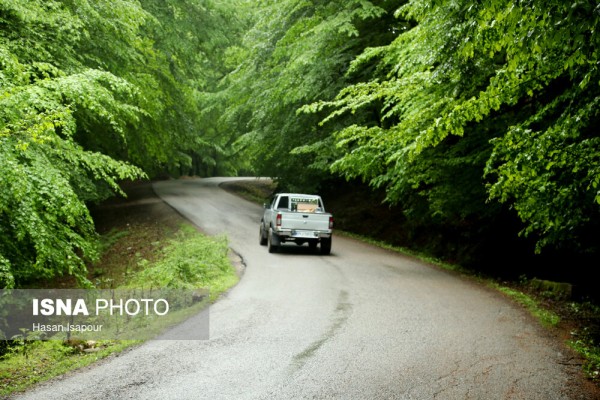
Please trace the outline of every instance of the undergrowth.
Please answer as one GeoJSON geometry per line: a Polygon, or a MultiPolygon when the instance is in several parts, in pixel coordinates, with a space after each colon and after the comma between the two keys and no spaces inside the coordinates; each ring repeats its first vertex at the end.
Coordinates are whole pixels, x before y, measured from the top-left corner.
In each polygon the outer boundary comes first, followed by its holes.
{"type": "Polygon", "coordinates": [[[227,238],[223,236],[213,237],[201,235],[191,226],[186,224],[182,226],[175,236],[162,251],[162,256],[159,261],[153,263],[145,259],[139,261],[139,271],[129,281],[125,286],[130,287],[181,288],[189,289],[198,288],[209,288],[211,300],[215,300],[221,293],[235,284],[238,279],[228,257],[229,250],[227,238]]]}
{"type": "MultiPolygon", "coordinates": [[[[103,278],[95,281],[99,287],[109,284],[111,288],[127,287],[182,288],[204,288],[209,290],[211,302],[239,280],[228,258],[228,245],[226,237],[210,237],[202,234],[188,223],[182,223],[177,230],[158,228],[154,235],[161,239],[146,243],[142,252],[138,251],[131,256],[123,256],[121,251],[140,245],[148,234],[148,226],[143,229],[112,230],[105,235],[103,242],[103,251],[116,253],[106,265],[95,265],[93,270],[103,278]],[[137,260],[137,265],[131,266],[132,260],[137,260]]],[[[0,358],[0,396],[5,397],[17,391],[21,391],[35,384],[87,365],[137,344],[142,341],[109,341],[66,342],[55,340],[32,340],[25,337],[5,342],[4,353],[0,358]]]]}
{"type": "Polygon", "coordinates": [[[119,352],[140,342],[137,341],[98,341],[95,345],[93,352],[82,351],[79,347],[61,341],[50,340],[46,341],[33,341],[15,346],[9,353],[0,358],[0,396],[5,397],[15,392],[23,390],[37,383],[68,372],[91,364],[114,353],[119,352]]]}

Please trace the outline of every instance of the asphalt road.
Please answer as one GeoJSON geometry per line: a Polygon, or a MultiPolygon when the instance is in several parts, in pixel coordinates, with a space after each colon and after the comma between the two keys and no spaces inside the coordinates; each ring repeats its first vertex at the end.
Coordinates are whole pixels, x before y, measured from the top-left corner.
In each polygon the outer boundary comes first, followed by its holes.
{"type": "Polygon", "coordinates": [[[569,366],[559,342],[552,338],[525,312],[494,291],[412,259],[350,239],[334,237],[331,256],[320,256],[292,244],[279,253],[270,255],[258,242],[258,227],[262,208],[219,189],[222,178],[158,182],[154,186],[156,193],[186,217],[210,234],[227,234],[232,248],[243,257],[246,267],[242,281],[210,308],[210,339],[202,341],[152,341],[93,367],[46,383],[18,398],[23,399],[416,399],[571,399],[575,367],[569,366]]]}

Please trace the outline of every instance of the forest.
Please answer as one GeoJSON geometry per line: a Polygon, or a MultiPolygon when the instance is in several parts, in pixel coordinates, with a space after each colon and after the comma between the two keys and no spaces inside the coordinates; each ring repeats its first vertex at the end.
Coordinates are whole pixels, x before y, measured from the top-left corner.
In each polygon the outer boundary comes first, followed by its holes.
{"type": "Polygon", "coordinates": [[[360,194],[389,214],[381,222],[395,229],[394,242],[484,271],[502,270],[513,277],[533,273],[550,278],[589,282],[598,264],[600,245],[600,107],[600,4],[586,0],[519,0],[513,1],[421,0],[0,0],[0,288],[20,287],[31,280],[72,274],[85,286],[86,263],[98,256],[97,236],[89,206],[121,193],[119,181],[183,176],[250,175],[274,177],[285,190],[322,192],[331,198],[342,193],[360,194]]]}

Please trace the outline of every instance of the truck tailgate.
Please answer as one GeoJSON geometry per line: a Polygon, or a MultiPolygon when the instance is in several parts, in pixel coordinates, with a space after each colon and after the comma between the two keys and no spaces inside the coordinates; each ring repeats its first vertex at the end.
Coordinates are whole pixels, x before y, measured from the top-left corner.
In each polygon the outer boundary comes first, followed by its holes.
{"type": "Polygon", "coordinates": [[[324,231],[329,229],[329,224],[330,214],[324,213],[323,214],[315,213],[288,212],[282,215],[282,228],[286,229],[303,230],[315,230],[324,231]]]}

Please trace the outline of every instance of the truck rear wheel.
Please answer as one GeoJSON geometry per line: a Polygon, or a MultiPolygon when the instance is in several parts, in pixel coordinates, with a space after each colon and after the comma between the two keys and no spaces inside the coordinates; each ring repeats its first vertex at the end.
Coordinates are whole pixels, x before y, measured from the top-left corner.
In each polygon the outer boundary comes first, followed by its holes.
{"type": "Polygon", "coordinates": [[[267,245],[268,239],[266,233],[265,235],[264,225],[261,223],[259,230],[259,243],[262,247],[263,246],[267,245]]]}
{"type": "Polygon", "coordinates": [[[277,235],[273,233],[272,229],[269,229],[268,237],[267,240],[268,252],[271,253],[275,253],[278,251],[279,245],[279,241],[275,238],[273,237],[277,235]]]}
{"type": "Polygon", "coordinates": [[[331,251],[332,239],[330,238],[324,238],[322,239],[321,240],[320,249],[320,253],[323,255],[329,255],[331,251]]]}

